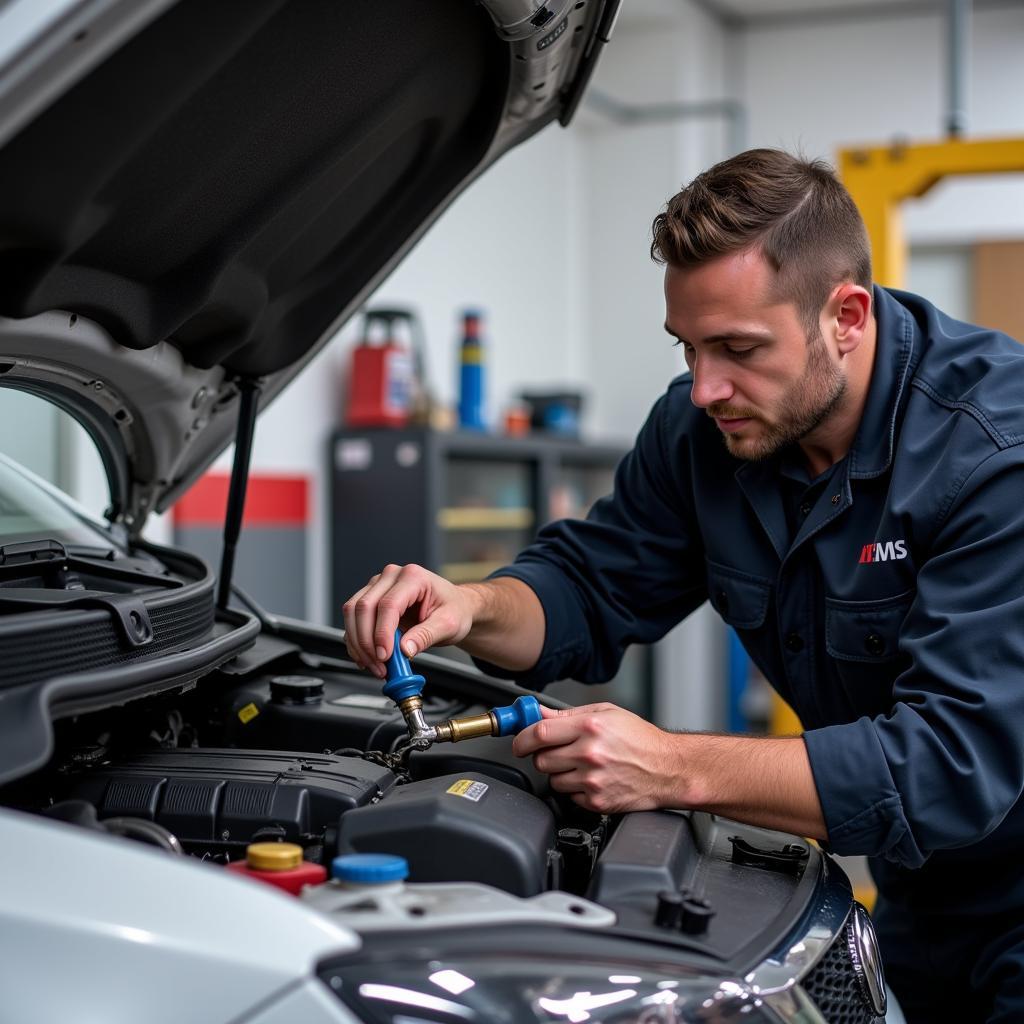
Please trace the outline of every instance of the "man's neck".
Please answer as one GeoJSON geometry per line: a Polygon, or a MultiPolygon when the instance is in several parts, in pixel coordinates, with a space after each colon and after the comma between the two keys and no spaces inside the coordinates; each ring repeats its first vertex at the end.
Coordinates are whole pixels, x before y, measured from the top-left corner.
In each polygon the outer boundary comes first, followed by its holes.
{"type": "Polygon", "coordinates": [[[852,446],[859,428],[869,393],[876,349],[877,327],[874,314],[860,344],[844,360],[847,376],[847,388],[837,408],[817,427],[799,442],[807,464],[811,480],[844,458],[852,446]]]}

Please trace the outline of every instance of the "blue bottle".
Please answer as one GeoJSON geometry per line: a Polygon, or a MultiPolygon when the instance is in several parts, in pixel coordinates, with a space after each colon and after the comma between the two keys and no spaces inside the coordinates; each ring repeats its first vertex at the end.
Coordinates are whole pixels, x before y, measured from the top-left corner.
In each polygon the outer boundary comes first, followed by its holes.
{"type": "Polygon", "coordinates": [[[464,310],[463,315],[463,329],[460,347],[460,367],[458,413],[459,427],[469,430],[485,430],[484,411],[484,373],[482,340],[480,334],[481,314],[475,310],[464,310]]]}

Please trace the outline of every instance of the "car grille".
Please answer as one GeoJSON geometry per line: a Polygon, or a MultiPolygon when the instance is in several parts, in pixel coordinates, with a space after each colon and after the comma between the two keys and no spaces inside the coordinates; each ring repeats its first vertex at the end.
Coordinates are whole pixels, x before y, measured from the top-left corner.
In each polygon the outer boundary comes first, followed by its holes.
{"type": "Polygon", "coordinates": [[[882,1024],[884,1018],[875,1015],[858,978],[850,952],[853,926],[849,920],[822,958],[801,981],[801,985],[816,1005],[824,1018],[830,1024],[882,1024]]]}

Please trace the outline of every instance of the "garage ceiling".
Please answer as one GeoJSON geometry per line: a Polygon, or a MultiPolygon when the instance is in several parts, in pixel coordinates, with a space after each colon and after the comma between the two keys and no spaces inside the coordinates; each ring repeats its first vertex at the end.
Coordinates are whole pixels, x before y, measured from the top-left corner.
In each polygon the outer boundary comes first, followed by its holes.
{"type": "MultiPolygon", "coordinates": [[[[694,4],[732,26],[765,26],[865,18],[899,17],[932,13],[945,15],[949,0],[691,0],[694,4]]],[[[688,0],[630,0],[623,5],[621,22],[643,22],[655,17],[664,17],[683,8],[688,0]]],[[[979,9],[1020,5],[1020,0],[974,0],[973,7],[979,9]]]]}
{"type": "Polygon", "coordinates": [[[943,0],[926,0],[911,4],[896,2],[885,3],[878,0],[702,0],[701,5],[707,9],[716,9],[725,16],[745,20],[755,18],[759,20],[776,16],[798,13],[803,14],[815,14],[826,11],[833,12],[841,10],[853,13],[862,8],[886,8],[911,6],[922,9],[933,7],[937,9],[945,6],[943,0]]]}

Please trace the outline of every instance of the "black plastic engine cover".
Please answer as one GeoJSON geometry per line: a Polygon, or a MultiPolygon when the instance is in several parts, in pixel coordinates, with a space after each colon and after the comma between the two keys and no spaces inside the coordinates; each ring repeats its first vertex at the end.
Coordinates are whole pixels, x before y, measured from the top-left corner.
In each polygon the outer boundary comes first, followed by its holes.
{"type": "Polygon", "coordinates": [[[336,827],[339,816],[388,792],[396,784],[394,775],[384,768],[358,758],[326,755],[208,749],[147,752],[119,763],[101,766],[73,779],[66,795],[94,803],[100,817],[129,816],[154,820],[178,836],[187,848],[228,852],[234,859],[257,832],[296,843],[324,836],[336,827]]]}
{"type": "Polygon", "coordinates": [[[519,896],[532,896],[546,889],[548,852],[555,844],[555,818],[544,802],[514,786],[477,773],[467,772],[414,782],[396,789],[382,804],[352,810],[342,818],[339,833],[339,852],[397,853],[409,861],[411,882],[473,881],[492,885],[519,896]]]}

